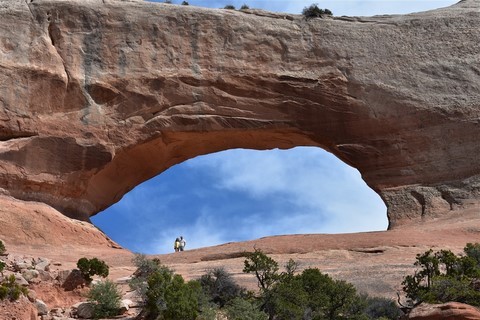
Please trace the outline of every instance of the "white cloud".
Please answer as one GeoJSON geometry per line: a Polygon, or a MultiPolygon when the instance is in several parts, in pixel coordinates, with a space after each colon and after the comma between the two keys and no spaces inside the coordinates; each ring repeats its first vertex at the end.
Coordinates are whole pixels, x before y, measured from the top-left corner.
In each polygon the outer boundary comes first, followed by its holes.
{"type": "Polygon", "coordinates": [[[258,223],[253,226],[247,221],[242,222],[248,227],[250,234],[262,236],[269,234],[317,232],[332,233],[383,230],[387,227],[386,208],[379,196],[367,186],[356,169],[349,167],[334,156],[318,148],[297,148],[287,151],[274,150],[268,151],[233,150],[200,158],[187,164],[193,169],[204,168],[211,171],[217,181],[216,188],[246,193],[256,198],[263,198],[268,201],[274,196],[291,204],[296,212],[282,210],[275,215],[275,220],[270,219],[269,223],[258,223]]]}

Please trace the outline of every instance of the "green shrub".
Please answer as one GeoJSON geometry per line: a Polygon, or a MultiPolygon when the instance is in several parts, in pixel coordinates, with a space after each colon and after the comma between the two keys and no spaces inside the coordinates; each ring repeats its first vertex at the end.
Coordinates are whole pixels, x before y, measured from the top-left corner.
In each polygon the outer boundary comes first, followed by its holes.
{"type": "Polygon", "coordinates": [[[466,255],[467,256],[474,259],[477,263],[477,264],[480,268],[480,244],[478,243],[473,244],[471,243],[467,243],[466,248],[465,246],[464,251],[466,255]]]}
{"type": "Polygon", "coordinates": [[[365,296],[365,314],[371,319],[399,319],[403,314],[399,307],[395,301],[387,298],[375,297],[371,297],[365,296]]]}
{"type": "Polygon", "coordinates": [[[95,302],[94,309],[94,317],[97,318],[113,317],[119,314],[120,303],[121,299],[121,292],[116,284],[111,281],[107,279],[103,282],[94,285],[89,292],[88,295],[89,300],[95,302]]]}
{"type": "Polygon", "coordinates": [[[231,10],[235,10],[235,6],[233,5],[227,5],[223,8],[226,9],[231,10]]]}
{"type": "Polygon", "coordinates": [[[240,296],[244,290],[238,285],[234,282],[232,275],[227,272],[224,268],[217,268],[207,272],[206,274],[201,276],[199,282],[204,292],[209,298],[209,300],[220,307],[224,307],[227,303],[235,298],[240,296]]]}
{"type": "Polygon", "coordinates": [[[84,257],[85,258],[80,258],[77,262],[77,267],[81,272],[83,276],[87,283],[91,283],[93,275],[98,275],[104,278],[108,276],[109,272],[109,268],[107,264],[103,261],[96,258],[89,259],[84,257]]]}
{"type": "Polygon", "coordinates": [[[268,316],[265,312],[261,311],[259,306],[255,302],[245,299],[238,297],[236,297],[228,303],[228,304],[225,308],[229,320],[267,320],[268,316]]]}
{"type": "Polygon", "coordinates": [[[3,271],[6,265],[6,263],[2,261],[0,261],[0,274],[4,275],[3,274],[3,271]]]}
{"type": "Polygon", "coordinates": [[[182,5],[186,5],[187,6],[190,4],[186,1],[184,1],[180,4],[182,5]]]}
{"type": "Polygon", "coordinates": [[[241,10],[246,10],[250,9],[248,5],[244,4],[243,4],[240,9],[241,10]]]}
{"type": "Polygon", "coordinates": [[[196,281],[192,281],[185,283],[183,278],[165,267],[155,272],[148,278],[148,288],[146,294],[147,299],[146,304],[146,309],[149,317],[155,319],[174,320],[179,319],[188,320],[192,320],[196,319],[199,313],[199,298],[202,294],[201,285],[196,281]]]}
{"type": "Polygon", "coordinates": [[[22,294],[26,296],[28,292],[28,289],[16,283],[16,280],[14,275],[10,275],[10,276],[3,280],[0,284],[0,300],[8,299],[12,301],[19,299],[20,295],[22,295],[22,294]]]}
{"type": "Polygon", "coordinates": [[[317,4],[312,4],[308,7],[305,7],[302,12],[306,19],[317,18],[319,18],[323,16],[324,15],[331,15],[333,14],[331,10],[327,9],[320,9],[317,4]]]}
{"type": "Polygon", "coordinates": [[[172,4],[172,0],[165,0],[164,3],[167,4],[172,4]]]}
{"type": "Polygon", "coordinates": [[[5,254],[6,250],[5,246],[2,240],[0,240],[0,255],[1,255],[5,254]]]}

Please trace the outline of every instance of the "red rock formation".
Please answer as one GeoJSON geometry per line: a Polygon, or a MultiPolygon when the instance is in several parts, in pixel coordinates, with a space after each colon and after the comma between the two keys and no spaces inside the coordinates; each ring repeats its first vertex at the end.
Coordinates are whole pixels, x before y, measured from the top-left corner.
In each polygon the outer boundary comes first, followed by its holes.
{"type": "Polygon", "coordinates": [[[414,309],[409,315],[408,319],[413,320],[476,320],[480,319],[480,311],[476,308],[469,305],[464,304],[455,302],[449,302],[449,303],[433,305],[427,304],[422,304],[414,309]]]}
{"type": "Polygon", "coordinates": [[[386,201],[391,226],[416,218],[434,215],[476,202],[479,198],[480,150],[479,138],[480,94],[480,33],[476,25],[480,18],[479,1],[465,0],[452,7],[419,14],[365,18],[304,19],[299,16],[250,11],[217,10],[134,1],[112,1],[7,0],[0,3],[0,188],[13,197],[47,203],[68,216],[84,220],[109,206],[138,184],[180,162],[198,155],[231,148],[261,149],[318,146],[331,152],[360,171],[364,179],[386,201]]]}

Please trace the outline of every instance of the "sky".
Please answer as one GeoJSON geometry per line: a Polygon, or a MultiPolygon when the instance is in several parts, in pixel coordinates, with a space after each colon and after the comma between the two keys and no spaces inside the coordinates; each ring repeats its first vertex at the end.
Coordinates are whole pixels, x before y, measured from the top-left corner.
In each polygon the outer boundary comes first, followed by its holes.
{"type": "MultiPolygon", "coordinates": [[[[314,233],[342,233],[386,230],[388,224],[385,205],[378,195],[366,185],[358,171],[342,162],[331,154],[319,148],[299,147],[289,150],[273,150],[263,151],[236,149],[193,158],[177,165],[138,186],[124,196],[122,200],[92,218],[92,222],[120,245],[135,252],[150,254],[172,253],[174,238],[183,235],[187,242],[186,250],[231,242],[251,240],[274,235],[314,233]]],[[[452,5],[457,1],[433,0],[398,1],[394,0],[336,0],[332,1],[317,1],[319,7],[330,9],[336,15],[351,15],[401,14],[422,11],[452,5]]],[[[309,6],[313,1],[278,0],[274,1],[257,1],[240,0],[211,1],[189,0],[190,5],[218,8],[231,4],[238,8],[245,3],[252,8],[259,8],[277,12],[300,13],[304,7],[309,6]]],[[[173,0],[174,4],[183,2],[173,0]]]]}

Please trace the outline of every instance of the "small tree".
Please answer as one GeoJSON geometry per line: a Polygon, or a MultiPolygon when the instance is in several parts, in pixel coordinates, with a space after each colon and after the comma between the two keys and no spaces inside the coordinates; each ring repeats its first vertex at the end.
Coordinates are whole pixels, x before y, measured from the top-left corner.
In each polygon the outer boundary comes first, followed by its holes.
{"type": "Polygon", "coordinates": [[[180,4],[183,5],[187,6],[190,4],[186,1],[184,1],[180,4]]]}
{"type": "Polygon", "coordinates": [[[227,5],[223,8],[226,9],[231,10],[235,10],[235,6],[233,5],[227,5]]]}
{"type": "Polygon", "coordinates": [[[92,287],[88,294],[89,300],[95,302],[94,309],[94,318],[100,318],[113,317],[119,314],[121,297],[121,293],[117,285],[111,281],[107,279],[106,281],[98,283],[92,287]]]}
{"type": "Polygon", "coordinates": [[[279,267],[277,262],[258,249],[254,249],[256,250],[252,253],[247,253],[246,256],[247,259],[244,262],[244,266],[243,273],[254,273],[257,279],[259,288],[263,290],[268,290],[270,286],[276,282],[280,278],[278,273],[279,267]]]}
{"type": "Polygon", "coordinates": [[[240,9],[241,10],[246,10],[250,9],[248,5],[247,4],[243,4],[240,9]]]}
{"type": "Polygon", "coordinates": [[[109,268],[107,264],[102,260],[95,258],[90,259],[83,257],[85,258],[80,258],[77,262],[77,267],[81,272],[84,278],[88,284],[93,280],[91,276],[98,275],[104,278],[108,276],[109,272],[109,268]]]}

